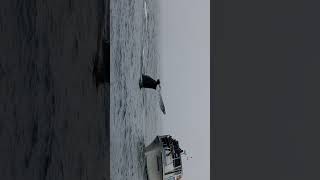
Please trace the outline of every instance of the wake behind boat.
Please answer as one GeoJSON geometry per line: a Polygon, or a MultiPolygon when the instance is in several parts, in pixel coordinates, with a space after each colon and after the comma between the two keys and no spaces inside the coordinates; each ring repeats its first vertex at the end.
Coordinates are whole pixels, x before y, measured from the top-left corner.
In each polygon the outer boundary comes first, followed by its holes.
{"type": "Polygon", "coordinates": [[[179,146],[179,142],[175,139],[168,135],[162,136],[157,136],[151,144],[146,147],[145,152],[146,159],[147,165],[147,172],[149,180],[178,180],[182,178],[183,171],[182,168],[182,162],[181,155],[183,154],[183,150],[181,150],[179,146]]]}

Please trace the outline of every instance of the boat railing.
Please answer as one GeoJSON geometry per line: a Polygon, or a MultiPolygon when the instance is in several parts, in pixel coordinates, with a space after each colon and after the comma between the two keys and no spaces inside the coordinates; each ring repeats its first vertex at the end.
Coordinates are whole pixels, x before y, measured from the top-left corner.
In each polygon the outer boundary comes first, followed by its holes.
{"type": "Polygon", "coordinates": [[[178,166],[180,167],[175,167],[172,171],[166,172],[165,171],[165,175],[173,174],[176,175],[182,174],[182,166],[178,166]]]}

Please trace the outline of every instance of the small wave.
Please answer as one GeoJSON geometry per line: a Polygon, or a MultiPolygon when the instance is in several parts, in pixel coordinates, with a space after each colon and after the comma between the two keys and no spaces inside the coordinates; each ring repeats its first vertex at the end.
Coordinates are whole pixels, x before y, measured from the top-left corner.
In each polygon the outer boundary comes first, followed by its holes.
{"type": "Polygon", "coordinates": [[[147,8],[147,4],[145,0],[144,2],[144,9],[145,17],[147,20],[148,13],[147,8]]]}
{"type": "Polygon", "coordinates": [[[142,56],[144,59],[145,53],[145,48],[143,46],[142,52],[142,56]]]}
{"type": "Polygon", "coordinates": [[[147,30],[148,22],[148,13],[147,4],[145,0],[144,3],[144,7],[145,21],[145,27],[147,30]]]}

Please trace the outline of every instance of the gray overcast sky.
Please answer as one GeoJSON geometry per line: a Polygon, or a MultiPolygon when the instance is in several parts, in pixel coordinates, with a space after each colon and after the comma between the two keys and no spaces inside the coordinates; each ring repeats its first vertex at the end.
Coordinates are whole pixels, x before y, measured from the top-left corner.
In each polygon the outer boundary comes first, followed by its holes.
{"type": "Polygon", "coordinates": [[[160,0],[160,6],[161,8],[160,33],[161,77],[162,89],[162,95],[166,106],[167,114],[163,116],[163,134],[171,134],[179,140],[183,149],[187,150],[187,155],[193,158],[183,162],[184,168],[184,179],[190,180],[201,179],[210,179],[210,66],[210,0],[160,0]]]}

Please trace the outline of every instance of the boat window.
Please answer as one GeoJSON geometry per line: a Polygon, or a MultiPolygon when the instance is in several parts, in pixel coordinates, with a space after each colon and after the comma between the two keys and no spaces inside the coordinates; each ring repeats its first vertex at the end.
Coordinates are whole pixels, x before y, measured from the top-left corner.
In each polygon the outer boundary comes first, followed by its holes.
{"type": "Polygon", "coordinates": [[[181,165],[181,159],[176,159],[173,161],[174,167],[176,167],[181,165]]]}
{"type": "Polygon", "coordinates": [[[176,179],[172,176],[171,176],[166,179],[168,180],[174,180],[176,179]]]}

